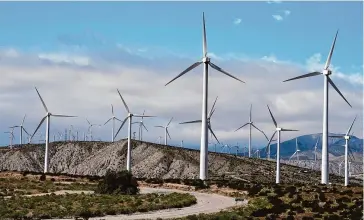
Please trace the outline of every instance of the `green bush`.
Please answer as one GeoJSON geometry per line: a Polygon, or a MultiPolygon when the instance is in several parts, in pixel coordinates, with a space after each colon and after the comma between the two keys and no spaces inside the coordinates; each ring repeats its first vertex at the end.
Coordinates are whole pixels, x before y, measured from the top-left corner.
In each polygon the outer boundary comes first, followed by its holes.
{"type": "Polygon", "coordinates": [[[118,172],[108,170],[105,175],[103,180],[99,182],[98,186],[95,192],[97,193],[104,194],[126,194],[131,195],[138,194],[139,192],[138,184],[136,180],[129,171],[126,170],[118,172]]]}

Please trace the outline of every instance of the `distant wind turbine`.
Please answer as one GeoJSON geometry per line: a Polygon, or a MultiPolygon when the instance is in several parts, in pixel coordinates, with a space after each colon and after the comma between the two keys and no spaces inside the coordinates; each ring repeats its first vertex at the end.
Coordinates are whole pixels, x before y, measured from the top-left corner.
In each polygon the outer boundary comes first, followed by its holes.
{"type": "Polygon", "coordinates": [[[14,127],[9,127],[12,129],[9,131],[3,133],[9,133],[9,137],[10,143],[9,147],[12,148],[13,146],[13,142],[12,144],[14,137],[15,139],[14,133],[13,135],[14,129],[14,127]]]}
{"type": "MultiPolygon", "coordinates": [[[[90,135],[90,140],[93,141],[93,137],[92,128],[93,126],[97,126],[101,127],[101,125],[99,124],[93,124],[86,118],[87,121],[89,125],[88,131],[90,135]]],[[[70,140],[70,137],[69,138],[70,140]]]]}
{"type": "Polygon", "coordinates": [[[250,110],[249,122],[248,122],[237,129],[236,128],[235,132],[239,130],[247,125],[249,125],[249,147],[248,156],[251,157],[251,140],[252,135],[251,130],[252,130],[252,126],[257,130],[263,134],[267,140],[269,140],[265,133],[261,130],[255,126],[252,120],[252,105],[251,103],[250,110]]]}
{"type": "Polygon", "coordinates": [[[46,112],[46,116],[43,117],[38,126],[34,132],[30,139],[31,140],[38,130],[46,118],[46,133],[45,146],[46,144],[45,151],[45,152],[44,171],[44,173],[48,173],[48,169],[49,145],[49,138],[50,120],[51,116],[54,117],[78,117],[76,116],[71,116],[65,115],[53,114],[49,112],[47,107],[42,98],[36,87],[35,88],[35,89],[41,101],[46,112]]]}
{"type": "Polygon", "coordinates": [[[298,140],[296,137],[296,150],[292,155],[290,158],[290,159],[294,156],[296,155],[296,160],[299,161],[299,156],[298,152],[300,152],[300,149],[298,147],[298,140]]]}
{"type": "Polygon", "coordinates": [[[332,84],[331,85],[339,94],[346,102],[350,107],[352,107],[350,104],[336,86],[329,76],[333,73],[329,68],[335,45],[338,33],[337,31],[329,53],[326,63],[322,72],[314,72],[295,77],[282,82],[286,82],[292,80],[320,75],[324,75],[324,89],[323,112],[323,121],[322,144],[322,153],[321,180],[321,184],[329,184],[329,165],[328,142],[328,83],[332,84]]]}
{"type": "Polygon", "coordinates": [[[21,124],[16,126],[12,126],[15,128],[19,127],[20,129],[20,145],[24,144],[23,143],[23,130],[26,134],[30,135],[29,134],[25,129],[23,125],[24,125],[24,121],[26,117],[26,113],[24,116],[21,124]]]}
{"type": "Polygon", "coordinates": [[[352,152],[349,146],[349,142],[350,138],[351,138],[349,134],[354,124],[357,117],[355,117],[351,125],[344,136],[336,135],[330,135],[330,137],[344,138],[345,140],[345,172],[345,180],[344,185],[347,186],[349,185],[349,167],[348,154],[349,150],[350,150],[352,154],[352,152]]]}
{"type": "Polygon", "coordinates": [[[279,127],[268,105],[267,105],[270,115],[274,124],[276,128],[276,130],[273,134],[268,143],[267,147],[267,149],[270,144],[270,143],[277,132],[277,145],[276,162],[276,183],[279,184],[280,182],[280,139],[281,131],[297,131],[299,130],[287,129],[279,127]]]}
{"type": "Polygon", "coordinates": [[[203,86],[202,109],[202,118],[201,135],[200,158],[200,179],[205,180],[208,176],[208,130],[207,106],[208,104],[208,67],[210,66],[214,69],[220,72],[241,82],[244,82],[239,79],[233,76],[211,62],[209,57],[207,55],[207,48],[206,33],[204,13],[203,14],[203,57],[201,61],[196,62],[189,67],[174,78],[165,85],[167,85],[198,66],[203,63],[204,64],[203,81],[203,86]]]}
{"type": "Polygon", "coordinates": [[[105,122],[104,125],[106,125],[111,119],[112,121],[112,142],[114,142],[114,134],[115,124],[115,120],[117,120],[121,122],[121,120],[117,118],[114,114],[114,111],[112,103],[111,106],[112,117],[105,122]]]}
{"type": "Polygon", "coordinates": [[[172,117],[166,126],[154,126],[157,127],[165,129],[165,143],[163,144],[167,145],[167,139],[169,137],[171,139],[169,132],[168,133],[168,128],[170,124],[173,119],[173,117],[172,117]],[[168,134],[168,137],[167,136],[168,134]]]}
{"type": "Polygon", "coordinates": [[[131,135],[132,129],[131,131],[132,122],[132,118],[135,117],[156,117],[154,116],[148,116],[135,114],[131,113],[126,103],[120,93],[118,89],[117,90],[117,91],[123,103],[125,108],[128,113],[128,115],[124,120],[121,125],[114,137],[114,138],[117,137],[118,134],[125,123],[127,119],[129,119],[128,128],[128,139],[127,158],[127,162],[126,167],[128,171],[131,171],[131,135]]]}

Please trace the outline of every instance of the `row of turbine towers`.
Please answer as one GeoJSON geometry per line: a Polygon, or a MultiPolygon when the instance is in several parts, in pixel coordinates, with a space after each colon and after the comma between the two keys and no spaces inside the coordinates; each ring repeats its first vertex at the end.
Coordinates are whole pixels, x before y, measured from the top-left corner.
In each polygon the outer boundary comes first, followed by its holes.
{"type": "MultiPolygon", "coordinates": [[[[216,140],[219,141],[211,128],[211,124],[210,119],[215,110],[214,106],[216,101],[208,114],[208,81],[209,67],[238,81],[245,83],[245,82],[227,72],[212,62],[208,56],[207,47],[205,17],[203,12],[202,18],[203,22],[203,56],[202,60],[194,63],[166,84],[164,85],[166,86],[193,69],[202,64],[203,64],[203,83],[202,106],[202,119],[188,122],[181,123],[181,124],[190,123],[201,123],[200,165],[199,176],[200,180],[206,180],[208,177],[208,132],[209,130],[216,140]]],[[[324,92],[323,115],[322,149],[321,170],[321,184],[329,184],[328,167],[329,163],[328,152],[328,83],[332,86],[347,103],[351,107],[352,107],[330,78],[332,72],[329,68],[335,45],[338,33],[337,31],[328,56],[324,69],[320,72],[316,71],[286,80],[283,82],[320,75],[324,75],[324,92]]],[[[126,168],[131,171],[131,149],[132,117],[148,118],[146,117],[156,117],[132,113],[129,109],[119,91],[117,90],[126,110],[128,115],[123,121],[118,131],[114,134],[115,117],[108,120],[113,119],[112,142],[128,119],[128,138],[127,161],[126,168]]],[[[274,137],[277,133],[277,149],[276,158],[277,162],[276,175],[276,182],[280,183],[280,137],[282,131],[299,131],[297,130],[283,128],[278,125],[268,105],[267,107],[275,127],[275,131],[268,142],[267,149],[270,145],[274,137]]],[[[48,173],[48,155],[49,133],[50,117],[74,117],[76,116],[56,115],[49,112],[37,89],[37,92],[39,96],[46,111],[46,115],[41,121],[31,138],[32,138],[43,122],[47,119],[46,130],[46,137],[45,162],[44,171],[48,173]]],[[[349,148],[348,143],[350,137],[349,133],[355,121],[355,118],[349,130],[344,137],[346,142],[345,147],[345,170],[347,170],[347,153],[349,148]]],[[[263,133],[267,140],[268,139],[264,132],[257,128],[253,123],[250,116],[250,121],[241,127],[241,128],[249,124],[250,130],[253,127],[263,133]]],[[[167,125],[158,127],[165,129],[165,143],[167,143],[167,134],[169,137],[168,127],[172,120],[172,118],[167,125]]],[[[251,133],[250,131],[249,142],[249,158],[251,155],[251,133]]],[[[144,124],[140,122],[135,122],[140,124],[141,134],[144,126],[144,124]]]]}

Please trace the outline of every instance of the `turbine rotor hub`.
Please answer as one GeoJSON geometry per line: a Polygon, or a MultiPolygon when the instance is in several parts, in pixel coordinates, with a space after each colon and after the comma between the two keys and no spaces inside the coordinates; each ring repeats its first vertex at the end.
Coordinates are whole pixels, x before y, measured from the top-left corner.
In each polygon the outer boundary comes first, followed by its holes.
{"type": "Polygon", "coordinates": [[[345,141],[346,140],[349,140],[350,138],[350,136],[344,136],[345,141]]]}
{"type": "Polygon", "coordinates": [[[281,131],[283,129],[278,127],[277,126],[276,131],[281,131]]]}
{"type": "Polygon", "coordinates": [[[327,75],[328,76],[332,74],[332,71],[328,69],[324,70],[323,70],[322,74],[323,72],[323,75],[327,75]]]}
{"type": "Polygon", "coordinates": [[[210,58],[205,56],[204,58],[203,56],[202,62],[208,64],[210,62],[210,58]]]}

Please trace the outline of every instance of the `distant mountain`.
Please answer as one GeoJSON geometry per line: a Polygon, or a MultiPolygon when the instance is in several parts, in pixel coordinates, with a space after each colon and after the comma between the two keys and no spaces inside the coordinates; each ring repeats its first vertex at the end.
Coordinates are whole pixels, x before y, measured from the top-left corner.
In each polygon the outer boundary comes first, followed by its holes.
{"type": "MultiPolygon", "coordinates": [[[[299,153],[306,159],[313,159],[314,155],[314,148],[318,138],[319,140],[317,146],[317,152],[321,152],[322,146],[321,133],[316,133],[318,134],[314,134],[299,136],[297,137],[298,147],[301,152],[299,153]]],[[[343,145],[345,144],[345,140],[340,138],[329,138],[329,153],[336,157],[344,155],[344,149],[343,145]]],[[[288,159],[296,150],[296,138],[294,138],[280,143],[280,150],[282,159],[288,159]]],[[[355,136],[351,136],[349,143],[349,145],[353,153],[358,153],[354,155],[363,154],[363,139],[360,139],[355,136]]],[[[276,151],[277,144],[271,144],[271,155],[275,155],[276,151]]],[[[262,147],[260,152],[261,157],[266,157],[265,147],[262,147]]],[[[329,134],[332,135],[344,135],[342,134],[329,134]]]]}

